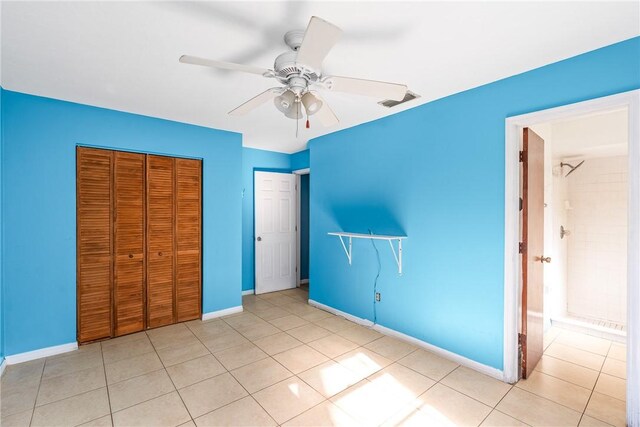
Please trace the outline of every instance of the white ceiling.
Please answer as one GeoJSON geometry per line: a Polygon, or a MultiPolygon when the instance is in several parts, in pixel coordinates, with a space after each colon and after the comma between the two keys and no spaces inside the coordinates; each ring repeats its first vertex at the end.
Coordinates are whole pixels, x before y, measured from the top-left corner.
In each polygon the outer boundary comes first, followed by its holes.
{"type": "Polygon", "coordinates": [[[303,150],[308,139],[375,119],[420,104],[639,35],[639,2],[283,2],[2,2],[1,85],[12,90],[242,133],[244,146],[287,152],[303,150]],[[335,128],[301,128],[299,137],[295,138],[295,121],[283,117],[270,103],[241,118],[225,114],[244,101],[274,85],[274,80],[254,75],[213,70],[177,62],[180,55],[188,54],[272,68],[274,58],[287,49],[281,37],[289,29],[305,28],[311,15],[319,16],[341,27],[345,34],[324,62],[324,73],[405,83],[422,98],[395,109],[385,109],[369,98],[333,93],[323,94],[342,122],[335,128]]]}

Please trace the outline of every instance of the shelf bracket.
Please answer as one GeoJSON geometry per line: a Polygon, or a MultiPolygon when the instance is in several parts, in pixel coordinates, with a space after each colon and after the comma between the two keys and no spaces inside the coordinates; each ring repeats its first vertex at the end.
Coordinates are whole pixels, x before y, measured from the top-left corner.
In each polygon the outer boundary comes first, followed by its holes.
{"type": "Polygon", "coordinates": [[[395,260],[398,267],[398,274],[402,276],[402,239],[397,239],[398,243],[398,249],[397,254],[392,241],[394,239],[389,239],[388,241],[395,260]]]}
{"type": "Polygon", "coordinates": [[[352,263],[352,242],[353,238],[369,239],[376,240],[387,240],[389,244],[398,268],[398,274],[402,276],[402,240],[407,238],[404,236],[394,236],[370,234],[351,233],[343,232],[330,232],[327,234],[339,237],[344,251],[347,257],[350,266],[352,263]],[[398,242],[397,252],[393,243],[394,241],[398,242]],[[348,238],[348,248],[344,238],[348,238]]]}
{"type": "Polygon", "coordinates": [[[353,264],[352,263],[352,238],[353,237],[349,236],[348,250],[343,239],[342,235],[337,236],[339,237],[346,255],[347,256],[349,265],[353,264]]]}

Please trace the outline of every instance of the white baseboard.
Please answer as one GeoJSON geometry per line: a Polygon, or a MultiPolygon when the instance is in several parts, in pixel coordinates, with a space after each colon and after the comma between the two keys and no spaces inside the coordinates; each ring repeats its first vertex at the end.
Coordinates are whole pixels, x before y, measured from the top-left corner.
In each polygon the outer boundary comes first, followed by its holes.
{"type": "Polygon", "coordinates": [[[300,282],[300,284],[307,284],[309,283],[309,279],[301,279],[300,282]]]}
{"type": "Polygon", "coordinates": [[[2,376],[5,370],[7,364],[5,359],[4,357],[0,363],[0,377],[2,376]]]}
{"type": "Polygon", "coordinates": [[[242,295],[244,296],[247,295],[251,295],[255,294],[255,289],[250,289],[252,290],[246,290],[242,291],[242,295]]]}
{"type": "Polygon", "coordinates": [[[423,348],[442,357],[501,381],[504,381],[503,371],[480,363],[423,341],[392,329],[376,324],[369,320],[357,317],[310,299],[309,304],[316,307],[337,315],[341,316],[358,324],[369,327],[383,334],[397,338],[423,348]]]}
{"type": "Polygon", "coordinates": [[[78,349],[78,343],[75,342],[65,344],[49,347],[13,355],[9,355],[4,358],[7,365],[11,365],[51,356],[73,351],[78,349]]]}
{"type": "Polygon", "coordinates": [[[323,304],[313,300],[309,299],[308,301],[309,305],[319,308],[323,310],[342,317],[346,318],[346,319],[363,326],[371,327],[375,324],[369,320],[357,317],[329,306],[323,304]]]}
{"type": "Polygon", "coordinates": [[[243,308],[240,304],[240,306],[233,307],[225,309],[207,313],[202,314],[202,320],[204,321],[212,319],[230,315],[242,312],[243,308]]]}

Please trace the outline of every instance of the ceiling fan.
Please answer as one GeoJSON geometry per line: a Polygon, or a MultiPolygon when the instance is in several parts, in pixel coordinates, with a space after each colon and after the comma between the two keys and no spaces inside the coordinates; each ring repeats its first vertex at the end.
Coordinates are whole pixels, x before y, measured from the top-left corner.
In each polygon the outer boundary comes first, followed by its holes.
{"type": "Polygon", "coordinates": [[[302,119],[304,111],[307,117],[315,115],[323,126],[333,126],[339,122],[338,118],[318,93],[316,89],[325,89],[333,91],[369,96],[379,99],[402,100],[407,92],[407,85],[347,77],[333,76],[323,76],[321,63],[342,35],[342,29],[320,18],[312,16],[306,30],[293,30],[285,34],[284,41],[292,50],[281,54],[275,60],[273,70],[259,67],[208,59],[187,55],[180,56],[179,62],[256,74],[269,78],[274,78],[283,85],[268,89],[229,112],[230,115],[244,115],[270,100],[274,100],[275,107],[290,119],[302,119]]]}

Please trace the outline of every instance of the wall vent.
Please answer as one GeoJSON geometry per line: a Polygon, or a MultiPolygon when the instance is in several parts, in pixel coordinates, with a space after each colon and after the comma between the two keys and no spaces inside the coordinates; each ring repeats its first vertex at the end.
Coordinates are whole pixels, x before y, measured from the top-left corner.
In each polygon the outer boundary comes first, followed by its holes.
{"type": "Polygon", "coordinates": [[[410,91],[407,91],[407,92],[405,96],[402,100],[398,101],[394,100],[384,100],[377,103],[388,108],[394,107],[398,105],[402,104],[420,97],[421,96],[417,94],[410,91]]]}

